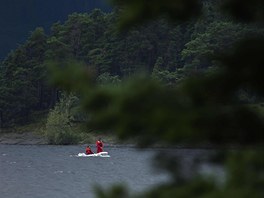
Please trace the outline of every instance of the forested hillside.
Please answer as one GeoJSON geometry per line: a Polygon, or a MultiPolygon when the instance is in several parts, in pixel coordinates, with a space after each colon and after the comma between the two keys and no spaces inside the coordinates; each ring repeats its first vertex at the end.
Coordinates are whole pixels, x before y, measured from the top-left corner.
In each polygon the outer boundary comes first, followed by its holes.
{"type": "Polygon", "coordinates": [[[111,10],[110,6],[107,1],[103,0],[44,0],[0,0],[0,11],[1,15],[0,20],[1,27],[0,36],[0,60],[2,61],[11,49],[15,49],[18,45],[24,43],[29,35],[29,31],[33,31],[36,27],[40,26],[47,30],[54,22],[59,21],[65,21],[70,13],[77,12],[83,13],[92,11],[95,8],[99,8],[105,11],[109,11],[111,10]]]}
{"type": "Polygon", "coordinates": [[[48,85],[49,74],[46,65],[47,61],[54,60],[62,62],[70,59],[80,61],[89,69],[93,71],[98,82],[117,82],[138,72],[144,72],[167,85],[172,86],[177,85],[185,76],[194,75],[216,68],[218,63],[207,58],[213,56],[224,49],[229,50],[237,38],[251,34],[262,34],[263,30],[256,27],[231,22],[228,18],[221,16],[210,2],[204,5],[204,15],[195,20],[175,25],[162,19],[147,23],[142,26],[126,32],[119,32],[116,28],[116,23],[118,16],[118,9],[110,13],[105,13],[97,9],[90,13],[72,13],[64,23],[54,23],[50,29],[50,33],[46,33],[41,27],[35,29],[25,43],[9,54],[1,64],[0,77],[0,119],[1,127],[11,126],[31,122],[31,112],[47,110],[53,107],[58,100],[59,95],[59,89],[48,85]]]}

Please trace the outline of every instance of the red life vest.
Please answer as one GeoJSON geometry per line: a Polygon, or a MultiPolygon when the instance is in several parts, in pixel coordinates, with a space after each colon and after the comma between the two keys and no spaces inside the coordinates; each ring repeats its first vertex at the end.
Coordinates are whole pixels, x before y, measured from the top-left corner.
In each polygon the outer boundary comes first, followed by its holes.
{"type": "Polygon", "coordinates": [[[89,147],[88,148],[87,146],[86,151],[87,156],[89,154],[93,154],[93,153],[89,147]]]}
{"type": "Polygon", "coordinates": [[[103,145],[102,141],[99,141],[99,139],[96,143],[97,149],[97,153],[103,152],[103,145]]]}

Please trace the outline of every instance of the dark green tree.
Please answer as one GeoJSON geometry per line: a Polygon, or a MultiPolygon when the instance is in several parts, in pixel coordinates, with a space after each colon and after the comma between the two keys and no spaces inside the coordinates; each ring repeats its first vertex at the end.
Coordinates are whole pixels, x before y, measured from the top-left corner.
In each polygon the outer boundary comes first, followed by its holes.
{"type": "Polygon", "coordinates": [[[48,108],[49,104],[49,86],[47,85],[46,70],[44,64],[45,56],[45,52],[47,48],[47,37],[44,32],[43,28],[38,28],[33,32],[32,32],[29,38],[25,44],[20,46],[13,53],[12,51],[2,64],[2,68],[1,73],[2,79],[1,88],[3,92],[2,99],[3,104],[2,108],[2,112],[4,123],[8,124],[20,122],[21,123],[28,121],[30,113],[34,110],[38,110],[48,108]]]}

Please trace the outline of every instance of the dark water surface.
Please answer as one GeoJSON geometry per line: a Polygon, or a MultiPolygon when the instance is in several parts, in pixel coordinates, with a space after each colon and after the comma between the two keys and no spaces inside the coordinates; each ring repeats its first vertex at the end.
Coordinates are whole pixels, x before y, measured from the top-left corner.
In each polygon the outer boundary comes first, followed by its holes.
{"type": "Polygon", "coordinates": [[[106,149],[112,157],[108,158],[92,157],[88,158],[78,158],[73,156],[84,151],[84,147],[78,146],[40,146],[6,145],[0,145],[0,192],[1,198],[24,198],[28,197],[41,198],[54,197],[65,198],[71,198],[94,197],[93,191],[94,185],[98,184],[102,187],[108,187],[115,183],[121,183],[125,184],[131,189],[139,191],[168,179],[167,175],[155,174],[150,167],[152,157],[154,153],[153,151],[139,151],[133,148],[118,148],[110,147],[106,149]]]}
{"type": "MultiPolygon", "coordinates": [[[[73,198],[95,197],[93,191],[94,185],[98,185],[104,188],[106,188],[116,183],[121,183],[126,185],[130,189],[137,192],[141,191],[162,182],[169,180],[169,176],[164,173],[160,173],[151,168],[151,161],[156,149],[142,151],[134,148],[118,147],[108,147],[104,149],[112,156],[109,158],[102,158],[98,157],[82,158],[74,157],[77,153],[85,151],[83,146],[47,146],[11,145],[0,145],[0,192],[1,198],[27,198],[31,197],[38,198],[51,198],[55,197],[62,198],[73,198]]],[[[199,152],[195,150],[176,150],[186,156],[186,162],[199,152]]]]}

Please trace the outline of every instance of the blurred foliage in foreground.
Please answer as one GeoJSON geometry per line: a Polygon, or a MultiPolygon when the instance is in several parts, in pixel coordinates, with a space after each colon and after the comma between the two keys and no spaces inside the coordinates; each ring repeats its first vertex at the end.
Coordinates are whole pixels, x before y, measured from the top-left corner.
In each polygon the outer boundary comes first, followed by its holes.
{"type": "MultiPolygon", "coordinates": [[[[233,151],[225,151],[221,159],[216,162],[224,166],[226,175],[225,181],[220,185],[216,179],[194,174],[191,178],[182,177],[176,161],[173,156],[164,157],[157,163],[171,174],[172,180],[151,190],[137,195],[131,195],[122,187],[116,187],[106,192],[98,189],[97,194],[100,198],[121,197],[187,197],[264,197],[264,183],[263,134],[264,130],[263,115],[242,104],[240,94],[242,89],[257,95],[261,102],[264,91],[263,87],[264,43],[263,34],[252,38],[248,36],[235,44],[232,51],[219,51],[210,59],[216,63],[217,69],[209,74],[205,73],[185,80],[176,86],[170,87],[163,86],[145,78],[138,78],[118,86],[113,87],[103,86],[97,86],[91,82],[79,83],[79,76],[70,76],[77,81],[77,85],[66,83],[69,90],[79,91],[84,96],[83,104],[86,110],[91,114],[90,125],[100,129],[116,132],[121,139],[135,136],[139,137],[139,145],[145,147],[157,143],[162,143],[174,145],[180,142],[187,143],[192,145],[209,143],[215,145],[225,146],[230,144],[240,146],[233,151]],[[255,147],[250,149],[249,146],[255,147]]],[[[125,28],[148,19],[153,19],[160,15],[166,15],[174,21],[185,20],[201,12],[200,1],[184,1],[180,0],[170,1],[139,1],[133,0],[119,1],[114,2],[121,4],[122,21],[121,26],[125,28]]],[[[220,8],[238,18],[252,22],[256,21],[263,26],[263,1],[247,1],[226,0],[220,8]]],[[[217,5],[220,1],[214,1],[217,5]]],[[[211,54],[208,50],[207,56],[211,54]]],[[[204,5],[208,1],[203,1],[204,5]]]]}

